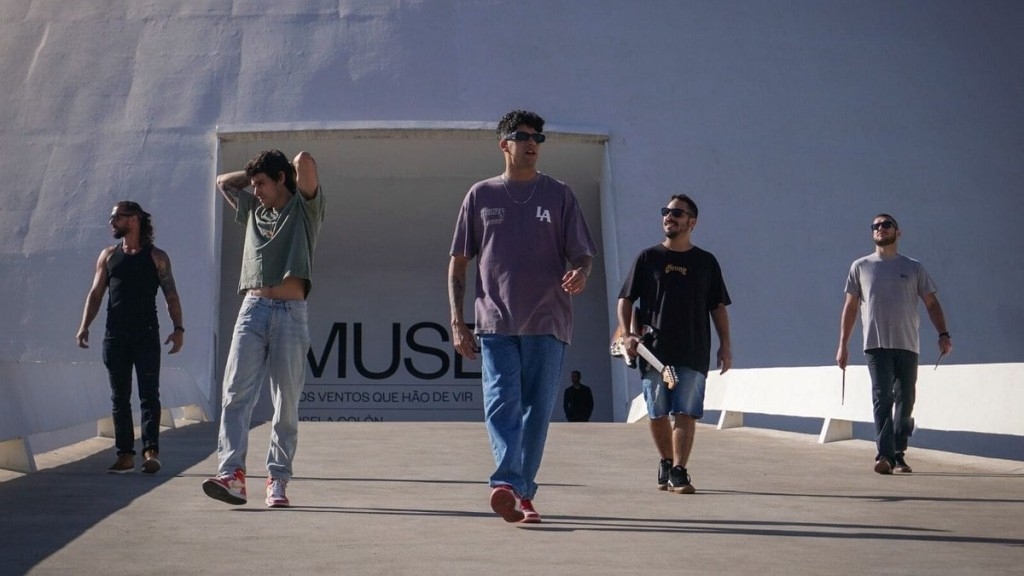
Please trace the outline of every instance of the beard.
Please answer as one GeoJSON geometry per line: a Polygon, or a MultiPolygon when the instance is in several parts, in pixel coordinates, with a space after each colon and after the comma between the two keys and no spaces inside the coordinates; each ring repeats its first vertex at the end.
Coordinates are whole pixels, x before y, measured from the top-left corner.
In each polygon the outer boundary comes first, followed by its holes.
{"type": "Polygon", "coordinates": [[[882,247],[891,245],[895,243],[896,239],[895,235],[885,238],[873,240],[876,246],[882,247]]]}
{"type": "Polygon", "coordinates": [[[121,239],[126,235],[126,231],[120,228],[115,228],[112,235],[116,239],[121,239]]]}

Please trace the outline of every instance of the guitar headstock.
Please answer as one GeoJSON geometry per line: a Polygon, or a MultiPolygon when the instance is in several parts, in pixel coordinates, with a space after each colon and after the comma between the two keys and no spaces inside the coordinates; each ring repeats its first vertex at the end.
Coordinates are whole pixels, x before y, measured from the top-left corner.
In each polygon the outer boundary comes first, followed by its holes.
{"type": "Polygon", "coordinates": [[[667,386],[670,390],[674,388],[678,381],[678,376],[674,366],[666,365],[663,370],[661,375],[663,380],[667,386]]]}

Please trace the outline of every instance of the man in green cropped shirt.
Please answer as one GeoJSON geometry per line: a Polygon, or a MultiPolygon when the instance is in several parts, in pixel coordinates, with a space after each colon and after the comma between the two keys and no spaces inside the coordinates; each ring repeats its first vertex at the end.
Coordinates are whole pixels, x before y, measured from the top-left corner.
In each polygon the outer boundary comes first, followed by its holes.
{"type": "Polygon", "coordinates": [[[292,463],[297,446],[298,406],[304,381],[306,356],[310,344],[306,299],[311,288],[313,256],[324,213],[325,200],[319,184],[316,162],[308,152],[300,152],[291,163],[280,150],[267,150],[250,160],[243,171],[221,174],[217,179],[217,188],[235,213],[235,221],[246,226],[239,292],[245,295],[235,324],[231,346],[224,372],[222,410],[218,443],[218,475],[203,482],[204,492],[211,497],[237,506],[246,502],[245,465],[250,418],[264,380],[268,376],[274,408],[270,446],[267,457],[266,504],[270,508],[290,506],[285,490],[292,475],[292,463]]]}

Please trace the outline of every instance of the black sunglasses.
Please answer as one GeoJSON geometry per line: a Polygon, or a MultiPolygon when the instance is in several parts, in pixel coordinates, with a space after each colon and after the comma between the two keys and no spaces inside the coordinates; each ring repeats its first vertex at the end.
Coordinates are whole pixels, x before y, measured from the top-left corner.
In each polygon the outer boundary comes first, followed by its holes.
{"type": "Polygon", "coordinates": [[[532,133],[521,131],[514,131],[503,136],[502,140],[525,141],[532,140],[538,144],[545,142],[546,136],[541,133],[532,133]]]}
{"type": "Polygon", "coordinates": [[[885,221],[871,224],[871,231],[876,231],[881,228],[887,230],[895,227],[895,223],[889,220],[883,220],[885,221]]]}
{"type": "Polygon", "coordinates": [[[111,222],[119,219],[133,216],[135,214],[123,213],[115,213],[110,215],[109,220],[111,222]]]}
{"type": "Polygon", "coordinates": [[[679,208],[672,208],[664,207],[660,209],[662,217],[670,215],[675,218],[678,218],[684,215],[690,217],[694,217],[691,213],[679,208]]]}

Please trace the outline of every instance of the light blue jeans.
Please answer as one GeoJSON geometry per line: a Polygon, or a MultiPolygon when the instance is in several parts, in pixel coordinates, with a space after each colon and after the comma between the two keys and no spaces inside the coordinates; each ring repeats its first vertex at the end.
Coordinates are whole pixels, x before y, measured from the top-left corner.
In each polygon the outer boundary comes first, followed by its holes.
{"type": "Polygon", "coordinates": [[[551,416],[559,392],[562,367],[566,345],[553,336],[509,336],[486,334],[480,336],[484,414],[496,467],[490,478],[490,486],[508,485],[521,497],[533,499],[538,487],[534,480],[541,463],[551,416]]]}
{"type": "Polygon", "coordinates": [[[306,301],[278,300],[246,295],[238,313],[224,375],[222,411],[218,444],[219,474],[230,474],[237,468],[246,469],[245,463],[251,417],[263,384],[268,378],[274,411],[270,446],[267,457],[267,470],[271,477],[289,481],[292,475],[292,463],[297,446],[298,406],[305,377],[305,370],[310,343],[306,301]]]}

